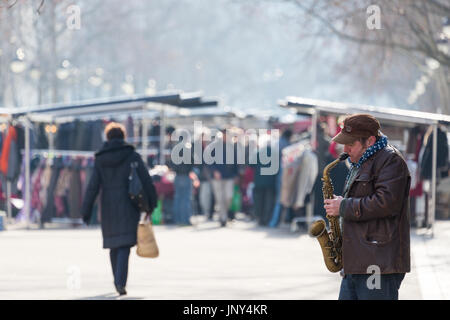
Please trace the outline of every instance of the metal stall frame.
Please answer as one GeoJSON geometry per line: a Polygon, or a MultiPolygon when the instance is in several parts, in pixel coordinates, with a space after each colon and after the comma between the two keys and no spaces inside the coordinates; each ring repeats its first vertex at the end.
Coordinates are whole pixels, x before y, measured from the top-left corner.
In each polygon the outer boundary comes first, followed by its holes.
{"type": "MultiPolygon", "coordinates": [[[[437,158],[437,131],[438,125],[450,126],[450,116],[446,115],[412,110],[356,104],[329,101],[304,98],[300,97],[289,96],[282,100],[278,101],[280,106],[302,115],[307,115],[312,117],[312,146],[316,147],[317,134],[316,129],[321,113],[333,115],[348,115],[358,113],[363,113],[370,114],[380,120],[397,123],[407,123],[427,125],[433,127],[432,156],[432,165],[431,200],[429,214],[429,226],[426,226],[432,238],[434,235],[434,228],[436,205],[436,190],[437,180],[436,176],[437,158]]],[[[313,218],[309,216],[307,221],[311,222],[313,218]]]]}
{"type": "MultiPolygon", "coordinates": [[[[9,115],[13,118],[17,119],[23,123],[25,128],[25,195],[25,205],[26,227],[30,230],[31,198],[31,184],[30,167],[31,157],[30,134],[30,124],[34,121],[54,123],[73,121],[82,117],[93,119],[102,119],[115,113],[119,115],[125,112],[139,112],[142,120],[147,119],[151,115],[156,113],[151,111],[156,105],[160,115],[160,121],[164,122],[164,118],[167,110],[171,108],[172,112],[184,108],[201,108],[214,106],[218,106],[218,100],[213,99],[207,100],[202,100],[202,96],[198,93],[169,92],[148,96],[141,96],[123,97],[99,100],[82,101],[77,103],[67,104],[58,104],[12,109],[8,109],[9,115]]],[[[160,146],[164,149],[164,139],[165,131],[160,137],[160,146]]],[[[145,142],[142,152],[146,155],[148,152],[145,142]]],[[[143,130],[142,134],[146,136],[147,132],[143,130]]],[[[10,197],[6,201],[10,203],[10,197]]]]}

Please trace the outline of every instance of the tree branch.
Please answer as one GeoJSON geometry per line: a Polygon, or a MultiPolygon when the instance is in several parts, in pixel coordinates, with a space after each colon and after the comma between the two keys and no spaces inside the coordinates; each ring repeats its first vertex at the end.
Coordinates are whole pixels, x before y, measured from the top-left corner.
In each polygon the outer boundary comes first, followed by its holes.
{"type": "MultiPolygon", "coordinates": [[[[388,47],[394,49],[401,49],[405,51],[411,51],[416,52],[432,57],[441,63],[450,66],[450,58],[445,55],[438,52],[432,49],[425,39],[421,39],[421,46],[413,46],[404,44],[394,41],[389,41],[377,39],[369,39],[367,38],[354,36],[343,32],[337,28],[324,17],[309,9],[299,2],[300,1],[292,0],[294,1],[286,0],[292,2],[306,13],[316,19],[322,23],[332,32],[339,37],[345,40],[358,43],[369,45],[379,46],[384,47],[388,47]]],[[[415,27],[414,30],[418,30],[415,27]]],[[[410,23],[410,28],[412,25],[410,23]]]]}
{"type": "Polygon", "coordinates": [[[437,0],[428,0],[427,3],[435,7],[437,11],[436,13],[438,13],[449,16],[450,14],[450,6],[447,6],[437,0]]]}
{"type": "Polygon", "coordinates": [[[41,12],[42,7],[43,8],[45,0],[41,0],[41,2],[39,6],[36,11],[37,11],[37,12],[40,16],[41,12]]]}

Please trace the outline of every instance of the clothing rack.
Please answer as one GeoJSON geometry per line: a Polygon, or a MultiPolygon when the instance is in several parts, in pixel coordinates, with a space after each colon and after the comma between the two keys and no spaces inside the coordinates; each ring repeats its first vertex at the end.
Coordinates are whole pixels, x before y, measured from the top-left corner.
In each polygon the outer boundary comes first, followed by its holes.
{"type": "MultiPolygon", "coordinates": [[[[14,126],[18,124],[22,125],[24,129],[25,133],[25,150],[30,150],[30,128],[33,126],[27,117],[13,117],[14,111],[8,109],[8,114],[2,117],[3,123],[7,123],[9,127],[10,126],[14,126]]],[[[30,199],[31,194],[30,187],[30,163],[31,159],[30,152],[23,152],[26,165],[25,166],[25,195],[26,199],[30,199]]],[[[7,195],[6,198],[7,216],[8,224],[12,216],[11,189],[11,181],[7,180],[6,183],[6,191],[7,195]]],[[[25,207],[25,212],[27,212],[27,217],[29,217],[30,209],[30,201],[26,200],[24,205],[25,207]]],[[[29,228],[29,221],[27,218],[27,228],[29,228]]]]}
{"type": "MultiPolygon", "coordinates": [[[[0,119],[13,119],[19,122],[24,126],[25,132],[25,159],[26,165],[25,172],[25,196],[27,200],[25,203],[25,210],[28,220],[30,216],[30,184],[31,180],[30,175],[30,164],[32,151],[30,147],[30,130],[32,126],[32,122],[40,122],[55,123],[78,119],[82,120],[93,119],[101,120],[113,114],[120,115],[124,113],[139,113],[143,126],[143,133],[147,134],[147,129],[149,125],[149,117],[159,113],[160,123],[160,159],[161,163],[165,163],[165,155],[168,153],[164,150],[165,140],[165,119],[166,115],[171,113],[171,109],[198,108],[212,107],[218,105],[218,100],[203,100],[202,92],[186,93],[178,92],[163,92],[159,94],[151,95],[119,97],[86,101],[80,101],[75,103],[65,104],[59,104],[11,109],[5,108],[0,108],[0,119]]],[[[51,152],[58,155],[85,156],[85,152],[56,150],[51,150],[41,151],[33,150],[34,154],[44,154],[51,152]]],[[[153,150],[147,150],[148,142],[144,138],[143,145],[143,150],[140,154],[159,154],[153,150]]],[[[27,223],[27,228],[29,228],[29,219],[27,223]]],[[[7,201],[10,205],[10,196],[7,201]]]]}
{"type": "MultiPolygon", "coordinates": [[[[74,212],[79,213],[79,207],[77,210],[78,203],[70,199],[77,199],[80,195],[84,187],[87,186],[88,180],[80,178],[79,172],[92,168],[92,161],[94,158],[94,152],[90,151],[62,150],[39,150],[30,150],[30,154],[38,157],[40,163],[35,172],[37,180],[33,180],[30,187],[36,197],[30,200],[34,199],[36,207],[31,206],[32,214],[34,217],[34,211],[36,208],[40,215],[37,220],[43,229],[45,223],[66,224],[74,226],[83,224],[82,217],[73,216],[74,212]],[[35,187],[42,188],[47,188],[46,193],[51,191],[52,197],[47,199],[47,204],[42,205],[39,195],[37,197],[34,189],[35,187]],[[55,183],[42,184],[41,175],[48,170],[51,172],[49,177],[53,177],[57,171],[56,180],[49,180],[55,183]],[[62,189],[58,187],[62,181],[66,181],[68,179],[77,179],[78,183],[72,180],[69,184],[63,182],[62,189]],[[54,160],[62,160],[57,163],[56,168],[53,168],[54,160]],[[77,195],[71,198],[72,192],[77,195]],[[61,190],[65,190],[65,192],[57,194],[61,190]],[[49,205],[48,201],[55,202],[49,205]],[[75,163],[75,167],[71,166],[75,163]]],[[[28,215],[27,220],[33,220],[28,215]]],[[[41,192],[37,190],[37,194],[41,192]]]]}
{"type": "Polygon", "coordinates": [[[42,150],[32,149],[34,150],[30,150],[32,156],[38,155],[46,157],[53,156],[57,157],[62,156],[78,157],[89,158],[93,158],[95,153],[94,152],[86,151],[61,150],[42,150]]]}
{"type": "MultiPolygon", "coordinates": [[[[34,149],[30,151],[32,156],[38,155],[46,157],[52,156],[56,157],[63,156],[79,157],[90,158],[94,158],[96,152],[92,151],[87,151],[65,150],[49,150],[45,149],[45,150],[34,149]]],[[[136,149],[137,152],[142,155],[157,155],[159,150],[155,148],[151,149],[146,149],[148,150],[140,149],[136,149]]],[[[164,152],[165,155],[170,155],[172,150],[167,149],[164,152]]],[[[25,154],[25,150],[22,150],[22,154],[25,154]]]]}
{"type": "Polygon", "coordinates": [[[437,131],[438,125],[450,127],[450,116],[448,115],[411,110],[400,109],[387,107],[363,105],[331,101],[320,100],[289,96],[284,99],[279,101],[279,105],[284,108],[297,111],[297,114],[312,116],[312,141],[315,149],[317,142],[317,127],[321,115],[343,115],[361,113],[371,114],[378,119],[387,123],[398,126],[407,127],[411,124],[427,125],[432,127],[433,134],[432,149],[432,177],[431,182],[430,223],[429,231],[432,238],[434,235],[434,228],[436,205],[436,193],[437,181],[436,177],[437,157],[437,131]]]}
{"type": "MultiPolygon", "coordinates": [[[[313,206],[314,204],[314,190],[311,190],[310,195],[310,201],[305,204],[306,215],[303,217],[294,217],[290,224],[290,231],[294,232],[298,231],[299,227],[299,223],[305,223],[309,227],[314,222],[322,219],[322,217],[314,214],[313,206]]],[[[304,152],[312,149],[311,141],[309,137],[303,137],[291,145],[291,146],[299,144],[299,147],[294,150],[289,156],[295,155],[300,158],[302,157],[304,152]]],[[[288,208],[283,208],[281,214],[280,221],[284,221],[288,208]]]]}

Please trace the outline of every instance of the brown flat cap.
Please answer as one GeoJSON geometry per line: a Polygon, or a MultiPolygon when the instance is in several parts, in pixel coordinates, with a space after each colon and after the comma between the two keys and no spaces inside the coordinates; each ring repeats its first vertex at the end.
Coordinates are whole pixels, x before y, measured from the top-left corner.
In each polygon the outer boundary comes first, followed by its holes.
{"type": "Polygon", "coordinates": [[[371,136],[379,136],[380,125],[379,121],[371,115],[367,114],[356,114],[348,117],[344,120],[341,132],[336,135],[332,140],[340,144],[349,144],[354,142],[360,138],[367,138],[371,136]]]}

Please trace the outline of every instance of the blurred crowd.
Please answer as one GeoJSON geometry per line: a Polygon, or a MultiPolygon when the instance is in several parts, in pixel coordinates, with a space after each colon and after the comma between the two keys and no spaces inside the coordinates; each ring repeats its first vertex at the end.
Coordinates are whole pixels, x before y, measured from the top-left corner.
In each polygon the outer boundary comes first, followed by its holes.
{"type": "MultiPolygon", "coordinates": [[[[159,197],[163,224],[190,225],[192,215],[202,215],[207,220],[216,220],[223,226],[235,219],[238,212],[244,214],[246,220],[256,221],[260,226],[268,226],[271,221],[275,211],[279,210],[279,198],[281,183],[281,171],[277,170],[272,174],[265,174],[260,169],[272,166],[281,167],[281,152],[279,152],[276,159],[271,158],[273,146],[282,149],[289,145],[292,134],[291,129],[286,129],[276,141],[271,143],[270,136],[259,136],[256,143],[259,148],[251,148],[249,139],[240,139],[235,137],[243,133],[243,129],[234,127],[217,129],[216,135],[222,145],[223,152],[220,156],[221,160],[210,164],[203,157],[203,153],[198,155],[202,158],[194,161],[194,152],[190,155],[191,159],[190,163],[175,164],[172,155],[166,155],[166,165],[152,165],[154,158],[149,158],[150,170],[159,197]],[[245,150],[245,154],[239,162],[239,150],[245,150]],[[234,150],[233,155],[227,155],[228,150],[234,150]],[[267,158],[277,162],[277,164],[267,162],[267,158]],[[230,132],[234,132],[232,136],[228,136],[230,132]]],[[[207,151],[211,146],[211,139],[206,139],[206,136],[210,137],[211,133],[210,129],[204,127],[204,132],[198,137],[199,141],[182,142],[192,147],[197,143],[201,144],[203,151],[207,151]]],[[[171,141],[167,144],[172,151],[177,142],[171,141]]],[[[166,134],[172,134],[176,129],[171,127],[166,130],[166,134]]],[[[215,149],[210,153],[215,156],[215,149]]]]}
{"type": "MultiPolygon", "coordinates": [[[[279,149],[278,157],[279,167],[275,174],[262,174],[262,169],[269,165],[262,160],[260,149],[253,153],[246,139],[244,163],[238,162],[234,151],[234,164],[225,164],[227,145],[231,145],[237,151],[240,141],[234,137],[227,137],[226,130],[222,129],[219,134],[224,145],[223,164],[208,164],[203,161],[199,164],[174,164],[169,153],[166,157],[166,165],[152,165],[153,160],[149,158],[152,176],[159,195],[161,222],[165,224],[191,225],[193,216],[203,216],[208,220],[217,220],[222,227],[235,219],[238,212],[244,215],[245,220],[257,222],[261,226],[277,227],[281,224],[289,224],[293,221],[304,221],[309,206],[313,216],[322,217],[326,215],[323,205],[321,174],[326,165],[336,159],[343,150],[343,146],[332,142],[330,138],[340,131],[339,119],[333,118],[320,121],[316,129],[316,145],[311,145],[312,137],[311,128],[306,127],[297,131],[293,125],[281,127],[279,138],[275,143],[268,143],[270,136],[258,141],[265,141],[269,157],[274,146],[279,149]],[[250,160],[256,159],[256,163],[250,160]]],[[[411,186],[411,225],[420,227],[429,223],[427,203],[430,199],[431,153],[432,130],[422,127],[412,128],[407,140],[398,140],[399,133],[396,127],[385,127],[385,133],[390,137],[390,141],[401,150],[409,166],[413,182],[411,186]]],[[[448,175],[448,142],[445,128],[438,128],[438,181],[440,188],[445,185],[448,175]]],[[[349,163],[341,162],[331,172],[335,195],[341,195],[348,171],[349,163]]],[[[440,198],[437,209],[437,218],[448,218],[448,193],[439,193],[440,198]]],[[[205,149],[209,142],[203,133],[198,139],[205,149]]],[[[176,129],[170,126],[166,133],[171,135],[176,129]]],[[[172,149],[176,142],[170,141],[167,146],[172,149]]],[[[243,128],[231,128],[231,130],[243,132],[243,128]]],[[[194,139],[187,144],[193,145],[196,143],[194,139]]]]}

